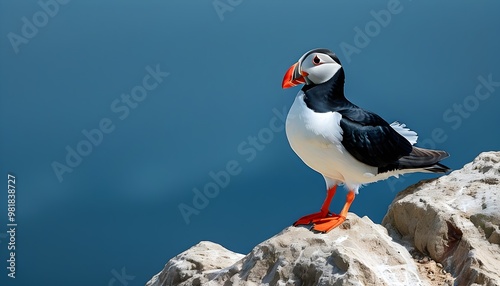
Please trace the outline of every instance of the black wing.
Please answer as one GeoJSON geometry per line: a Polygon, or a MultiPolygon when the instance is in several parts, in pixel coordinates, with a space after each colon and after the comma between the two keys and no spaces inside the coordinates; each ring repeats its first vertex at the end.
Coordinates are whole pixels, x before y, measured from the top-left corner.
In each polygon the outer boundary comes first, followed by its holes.
{"type": "Polygon", "coordinates": [[[371,166],[378,167],[384,167],[400,158],[409,154],[412,152],[412,146],[409,141],[393,129],[386,121],[376,114],[369,112],[358,107],[345,109],[337,110],[342,116],[340,123],[343,133],[343,138],[342,143],[348,152],[359,161],[371,166]]]}

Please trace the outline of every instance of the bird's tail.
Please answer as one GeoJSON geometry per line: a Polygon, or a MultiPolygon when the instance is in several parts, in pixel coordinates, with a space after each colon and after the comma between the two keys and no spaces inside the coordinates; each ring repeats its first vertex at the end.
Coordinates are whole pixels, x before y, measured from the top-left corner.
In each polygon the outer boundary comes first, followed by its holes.
{"type": "Polygon", "coordinates": [[[409,155],[401,157],[398,161],[400,169],[422,169],[422,171],[437,173],[445,173],[451,170],[450,168],[438,162],[450,156],[446,151],[425,149],[413,146],[412,152],[409,155]]]}
{"type": "Polygon", "coordinates": [[[450,168],[442,164],[438,163],[435,164],[429,167],[425,167],[424,170],[429,172],[436,173],[446,173],[450,171],[450,168]]]}
{"type": "Polygon", "coordinates": [[[442,173],[450,172],[450,168],[438,162],[450,156],[446,151],[425,149],[413,146],[411,153],[407,155],[400,158],[396,162],[392,163],[387,166],[383,167],[379,167],[379,173],[396,170],[409,170],[421,172],[442,173]]]}

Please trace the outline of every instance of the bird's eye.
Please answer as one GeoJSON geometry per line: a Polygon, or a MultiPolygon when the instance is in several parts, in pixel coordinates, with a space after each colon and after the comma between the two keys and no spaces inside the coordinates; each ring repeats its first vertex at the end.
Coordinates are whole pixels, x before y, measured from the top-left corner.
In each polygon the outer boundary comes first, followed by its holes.
{"type": "Polygon", "coordinates": [[[321,62],[320,58],[317,56],[316,55],[313,59],[313,64],[315,65],[319,65],[321,62]]]}

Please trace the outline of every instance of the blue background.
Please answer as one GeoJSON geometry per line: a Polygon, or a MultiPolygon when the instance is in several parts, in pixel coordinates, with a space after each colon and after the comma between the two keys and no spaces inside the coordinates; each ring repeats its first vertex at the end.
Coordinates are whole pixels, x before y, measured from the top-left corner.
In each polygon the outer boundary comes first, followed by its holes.
{"type": "MultiPolygon", "coordinates": [[[[233,7],[219,15],[211,1],[72,1],[59,5],[57,13],[26,43],[20,44],[16,54],[8,33],[22,35],[23,17],[33,22],[33,15],[43,8],[35,1],[1,1],[0,6],[0,179],[0,257],[0,285],[21,285],[48,283],[55,285],[126,285],[117,280],[114,273],[123,271],[134,278],[127,285],[144,285],[172,257],[202,240],[211,240],[239,253],[248,253],[253,246],[277,233],[301,216],[318,210],[324,198],[325,186],[322,177],[304,165],[289,147],[284,130],[269,133],[269,122],[276,116],[272,109],[289,108],[299,88],[281,90],[281,80],[286,70],[306,51],[318,47],[330,48],[338,54],[346,73],[346,95],[353,102],[380,115],[390,122],[398,119],[419,133],[419,145],[447,150],[452,155],[444,163],[457,170],[483,151],[499,150],[500,89],[484,100],[474,99],[479,75],[500,82],[499,1],[401,1],[396,14],[378,30],[372,30],[367,44],[351,55],[342,51],[341,44],[355,46],[356,27],[362,30],[374,23],[373,13],[387,8],[389,1],[307,1],[232,1],[233,7]],[[65,165],[66,146],[74,148],[85,138],[81,131],[97,128],[102,118],[110,118],[115,128],[60,182],[51,165],[55,161],[65,165]],[[213,180],[209,173],[225,170],[227,162],[237,161],[241,171],[186,223],[179,209],[180,204],[193,206],[194,188],[201,190],[213,180]],[[123,120],[110,107],[112,102],[142,83],[147,65],[170,74],[123,120]],[[7,278],[7,186],[7,174],[15,174],[17,188],[16,279],[7,278]],[[453,104],[464,104],[464,99],[471,110],[460,116],[453,111],[453,104]],[[249,136],[263,137],[258,149],[249,144],[249,136]],[[441,130],[440,140],[432,139],[432,131],[441,130]],[[450,108],[453,121],[442,117],[450,108]]],[[[396,193],[411,184],[436,175],[415,174],[404,176],[399,181],[379,182],[362,188],[350,211],[380,223],[396,193]]],[[[338,212],[344,201],[344,193],[338,192],[331,209],[338,212]]]]}

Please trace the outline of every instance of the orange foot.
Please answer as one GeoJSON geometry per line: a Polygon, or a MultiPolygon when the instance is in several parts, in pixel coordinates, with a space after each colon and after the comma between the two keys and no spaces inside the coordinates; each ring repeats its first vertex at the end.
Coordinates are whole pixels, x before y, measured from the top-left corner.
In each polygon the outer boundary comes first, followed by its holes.
{"type": "Polygon", "coordinates": [[[334,215],[328,216],[330,217],[314,220],[313,221],[313,225],[312,229],[319,232],[326,233],[333,229],[334,228],[340,225],[346,220],[345,216],[333,214],[334,215]]]}
{"type": "Polygon", "coordinates": [[[327,219],[332,214],[328,212],[318,212],[316,213],[310,214],[303,217],[302,217],[295,222],[294,221],[293,226],[303,225],[307,225],[323,219],[327,219]]]}
{"type": "Polygon", "coordinates": [[[328,211],[329,206],[332,198],[335,192],[336,185],[327,191],[327,197],[324,202],[321,208],[321,212],[314,213],[303,217],[298,220],[293,224],[294,226],[301,225],[307,225],[312,223],[313,225],[311,229],[320,232],[325,233],[342,224],[346,219],[347,214],[350,207],[354,199],[355,195],[355,191],[349,191],[346,198],[346,202],[340,214],[333,214],[328,211]]]}
{"type": "Polygon", "coordinates": [[[311,229],[316,231],[325,233],[342,224],[346,220],[345,216],[329,213],[325,214],[322,212],[317,212],[319,213],[314,213],[303,217],[298,220],[293,224],[294,226],[303,225],[308,225],[312,223],[313,225],[311,229]]]}

